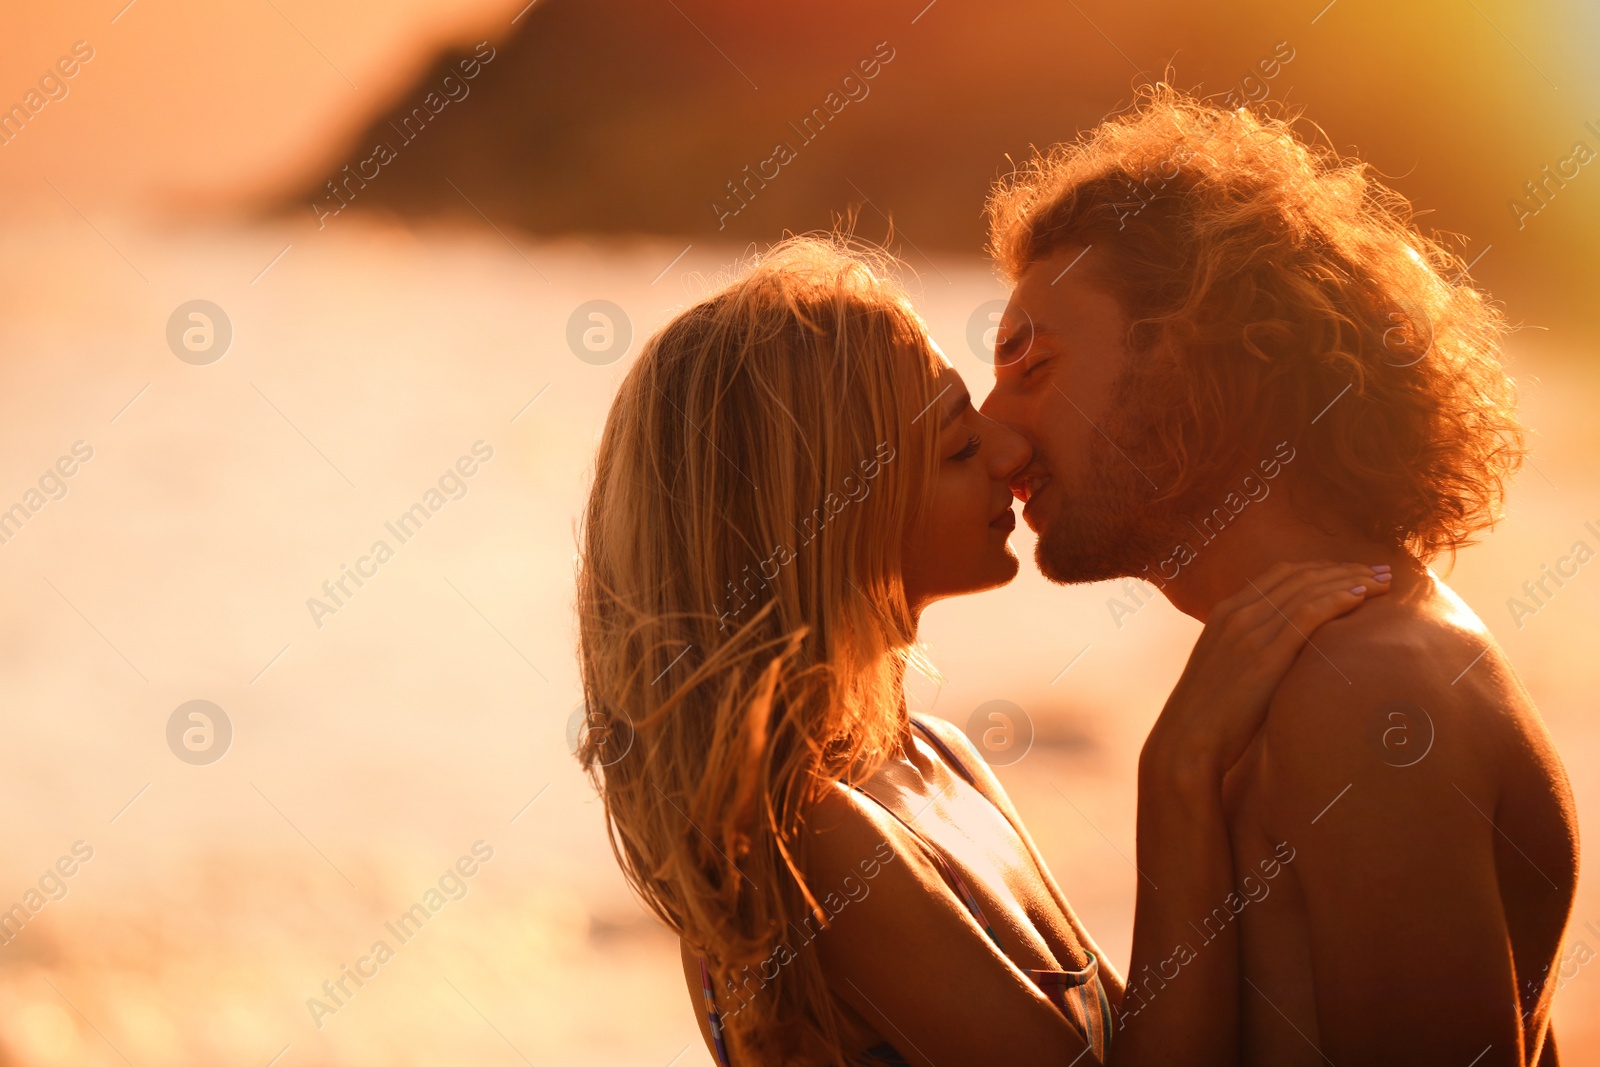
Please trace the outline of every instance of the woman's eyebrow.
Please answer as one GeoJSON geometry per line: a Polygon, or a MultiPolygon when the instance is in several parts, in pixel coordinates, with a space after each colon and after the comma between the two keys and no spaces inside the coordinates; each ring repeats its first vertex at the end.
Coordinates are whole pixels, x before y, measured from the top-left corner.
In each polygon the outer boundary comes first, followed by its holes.
{"type": "Polygon", "coordinates": [[[941,430],[955,421],[971,405],[971,398],[968,390],[963,386],[952,390],[952,396],[941,419],[941,430]]]}

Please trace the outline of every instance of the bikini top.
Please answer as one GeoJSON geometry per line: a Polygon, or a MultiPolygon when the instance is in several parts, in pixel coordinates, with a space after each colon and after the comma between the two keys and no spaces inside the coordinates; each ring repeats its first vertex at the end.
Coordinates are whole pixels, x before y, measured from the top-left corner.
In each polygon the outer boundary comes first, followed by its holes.
{"type": "MultiPolygon", "coordinates": [[[[1083,1034],[1097,1062],[1103,1063],[1110,1043],[1112,1014],[1106,992],[1098,974],[1098,957],[1091,951],[1088,966],[1078,971],[1027,969],[1025,973],[1058,1010],[1083,1034]]],[[[999,947],[999,939],[975,896],[940,850],[932,845],[920,832],[859,785],[857,790],[880,804],[923,844],[976,922],[999,947]]],[[[722,1067],[732,1067],[724,1041],[722,1021],[708,967],[703,956],[699,958],[703,995],[718,1063],[722,1067]]],[[[911,722],[965,780],[976,787],[976,779],[939,735],[913,716],[911,722]]],[[[886,1067],[909,1067],[893,1045],[884,1043],[867,1050],[867,1055],[886,1067]]]]}

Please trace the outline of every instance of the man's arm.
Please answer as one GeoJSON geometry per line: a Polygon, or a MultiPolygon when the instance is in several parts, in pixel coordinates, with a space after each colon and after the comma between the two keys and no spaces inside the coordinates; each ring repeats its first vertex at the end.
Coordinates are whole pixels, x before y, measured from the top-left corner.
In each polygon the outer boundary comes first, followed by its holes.
{"type": "Polygon", "coordinates": [[[1313,648],[1303,654],[1274,699],[1263,740],[1262,783],[1274,833],[1297,850],[1292,869],[1303,891],[1309,926],[1320,1051],[1334,1062],[1455,1063],[1482,1066],[1524,1064],[1515,973],[1495,866],[1496,783],[1485,769],[1474,765],[1470,731],[1493,729],[1490,709],[1476,708],[1431,680],[1427,668],[1395,649],[1367,646],[1356,656],[1348,644],[1324,644],[1337,666],[1313,648]],[[1408,728],[1419,745],[1430,732],[1433,745],[1422,758],[1395,759],[1382,731],[1408,728]],[[1402,703],[1426,712],[1403,710],[1409,721],[1386,725],[1384,708],[1402,703]]]}

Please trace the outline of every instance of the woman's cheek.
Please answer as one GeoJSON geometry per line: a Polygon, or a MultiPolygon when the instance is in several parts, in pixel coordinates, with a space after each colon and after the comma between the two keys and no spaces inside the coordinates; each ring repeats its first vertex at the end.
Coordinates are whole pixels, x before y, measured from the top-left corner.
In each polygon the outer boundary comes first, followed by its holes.
{"type": "Polygon", "coordinates": [[[948,483],[946,489],[943,513],[951,524],[969,536],[974,529],[983,527],[987,522],[987,507],[988,483],[975,459],[963,462],[948,483]]]}

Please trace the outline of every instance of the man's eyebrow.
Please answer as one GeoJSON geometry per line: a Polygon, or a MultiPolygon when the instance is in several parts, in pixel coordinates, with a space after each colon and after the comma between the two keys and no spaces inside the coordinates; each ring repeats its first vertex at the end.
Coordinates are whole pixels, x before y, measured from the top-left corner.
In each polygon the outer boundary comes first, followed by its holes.
{"type": "Polygon", "coordinates": [[[1061,336],[1047,324],[1036,322],[1030,317],[1013,332],[1005,335],[997,341],[995,349],[995,365],[1000,368],[1017,362],[1030,351],[1035,341],[1053,339],[1061,336]]]}
{"type": "Polygon", "coordinates": [[[996,346],[996,353],[1009,352],[1020,347],[1024,348],[1031,343],[1036,328],[1031,319],[1026,321],[1013,331],[1004,331],[996,346]]]}

